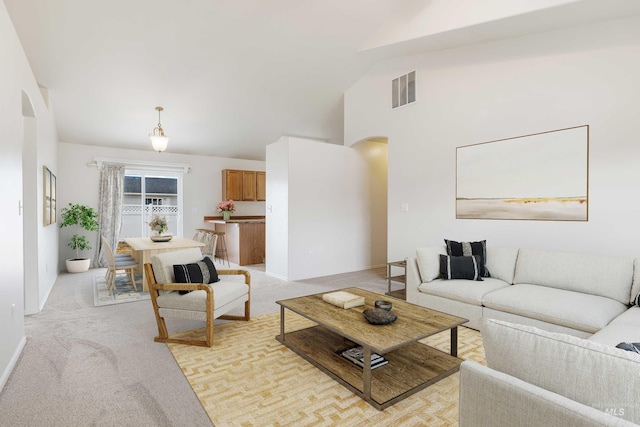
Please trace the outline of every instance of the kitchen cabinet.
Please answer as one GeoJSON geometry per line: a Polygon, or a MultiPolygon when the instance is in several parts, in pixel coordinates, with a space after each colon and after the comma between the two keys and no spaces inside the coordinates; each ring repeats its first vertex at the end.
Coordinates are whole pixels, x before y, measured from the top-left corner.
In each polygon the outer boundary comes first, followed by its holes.
{"type": "Polygon", "coordinates": [[[243,182],[242,199],[240,200],[247,201],[256,201],[256,180],[254,171],[242,171],[243,178],[243,182]]]}
{"type": "Polygon", "coordinates": [[[222,199],[225,201],[231,199],[235,201],[243,199],[243,176],[242,171],[236,170],[222,170],[222,199]]]}
{"type": "Polygon", "coordinates": [[[265,201],[266,199],[266,172],[256,172],[256,200],[259,201],[265,201]]]}
{"type": "Polygon", "coordinates": [[[222,171],[222,196],[223,200],[227,200],[231,199],[235,201],[266,201],[266,172],[258,171],[234,170],[226,169],[222,171]]]}

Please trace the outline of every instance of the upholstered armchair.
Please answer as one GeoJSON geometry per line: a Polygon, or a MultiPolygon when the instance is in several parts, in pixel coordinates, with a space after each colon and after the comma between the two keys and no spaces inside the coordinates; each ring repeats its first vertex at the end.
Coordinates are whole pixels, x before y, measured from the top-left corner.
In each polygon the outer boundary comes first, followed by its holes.
{"type": "Polygon", "coordinates": [[[150,262],[144,265],[149,290],[157,322],[159,335],[155,338],[155,342],[176,343],[211,347],[213,343],[214,319],[245,320],[250,320],[250,273],[244,270],[225,269],[216,271],[221,280],[211,284],[196,283],[176,283],[174,272],[174,265],[182,266],[195,263],[203,259],[200,248],[190,248],[181,250],[162,253],[152,256],[150,262]],[[165,317],[202,321],[206,323],[206,333],[205,340],[185,339],[169,336],[165,321],[165,317]],[[244,312],[242,316],[228,314],[231,310],[243,308],[244,312]]]}

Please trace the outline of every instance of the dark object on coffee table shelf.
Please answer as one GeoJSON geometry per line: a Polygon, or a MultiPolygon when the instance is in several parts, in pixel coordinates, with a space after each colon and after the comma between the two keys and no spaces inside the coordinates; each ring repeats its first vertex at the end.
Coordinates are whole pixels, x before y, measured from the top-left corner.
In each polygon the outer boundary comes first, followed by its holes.
{"type": "Polygon", "coordinates": [[[397,320],[397,316],[388,311],[381,308],[369,308],[363,311],[363,315],[367,321],[371,324],[378,325],[383,325],[390,324],[397,320]]]}
{"type": "Polygon", "coordinates": [[[390,311],[392,308],[392,304],[390,301],[382,300],[376,300],[374,303],[375,307],[378,308],[385,309],[383,310],[390,311]]]}

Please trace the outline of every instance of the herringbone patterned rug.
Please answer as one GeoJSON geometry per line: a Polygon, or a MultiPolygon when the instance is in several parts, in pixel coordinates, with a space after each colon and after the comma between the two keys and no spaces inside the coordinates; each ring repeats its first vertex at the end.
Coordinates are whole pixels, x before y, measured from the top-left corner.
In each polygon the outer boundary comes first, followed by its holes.
{"type": "MultiPolygon", "coordinates": [[[[342,426],[377,425],[410,426],[449,426],[458,424],[458,395],[459,373],[455,374],[381,411],[375,409],[328,376],[276,341],[275,336],[279,334],[279,312],[257,317],[248,322],[238,321],[215,325],[213,348],[169,344],[170,349],[211,419],[217,427],[236,426],[342,426]]],[[[459,357],[485,364],[484,352],[479,332],[461,326],[458,337],[459,357]]],[[[423,341],[448,353],[450,335],[448,330],[423,341]]],[[[287,311],[286,330],[294,330],[313,325],[310,321],[287,311]]],[[[202,331],[196,331],[184,335],[195,335],[202,331]]]]}

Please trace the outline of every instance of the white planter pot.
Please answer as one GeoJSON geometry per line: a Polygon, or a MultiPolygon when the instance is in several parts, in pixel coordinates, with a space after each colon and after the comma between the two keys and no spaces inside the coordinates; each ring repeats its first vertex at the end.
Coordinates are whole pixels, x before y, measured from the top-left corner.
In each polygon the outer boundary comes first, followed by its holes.
{"type": "Polygon", "coordinates": [[[89,270],[91,261],[88,257],[84,259],[68,259],[64,262],[66,262],[66,268],[69,273],[76,273],[85,272],[89,270]]]}

